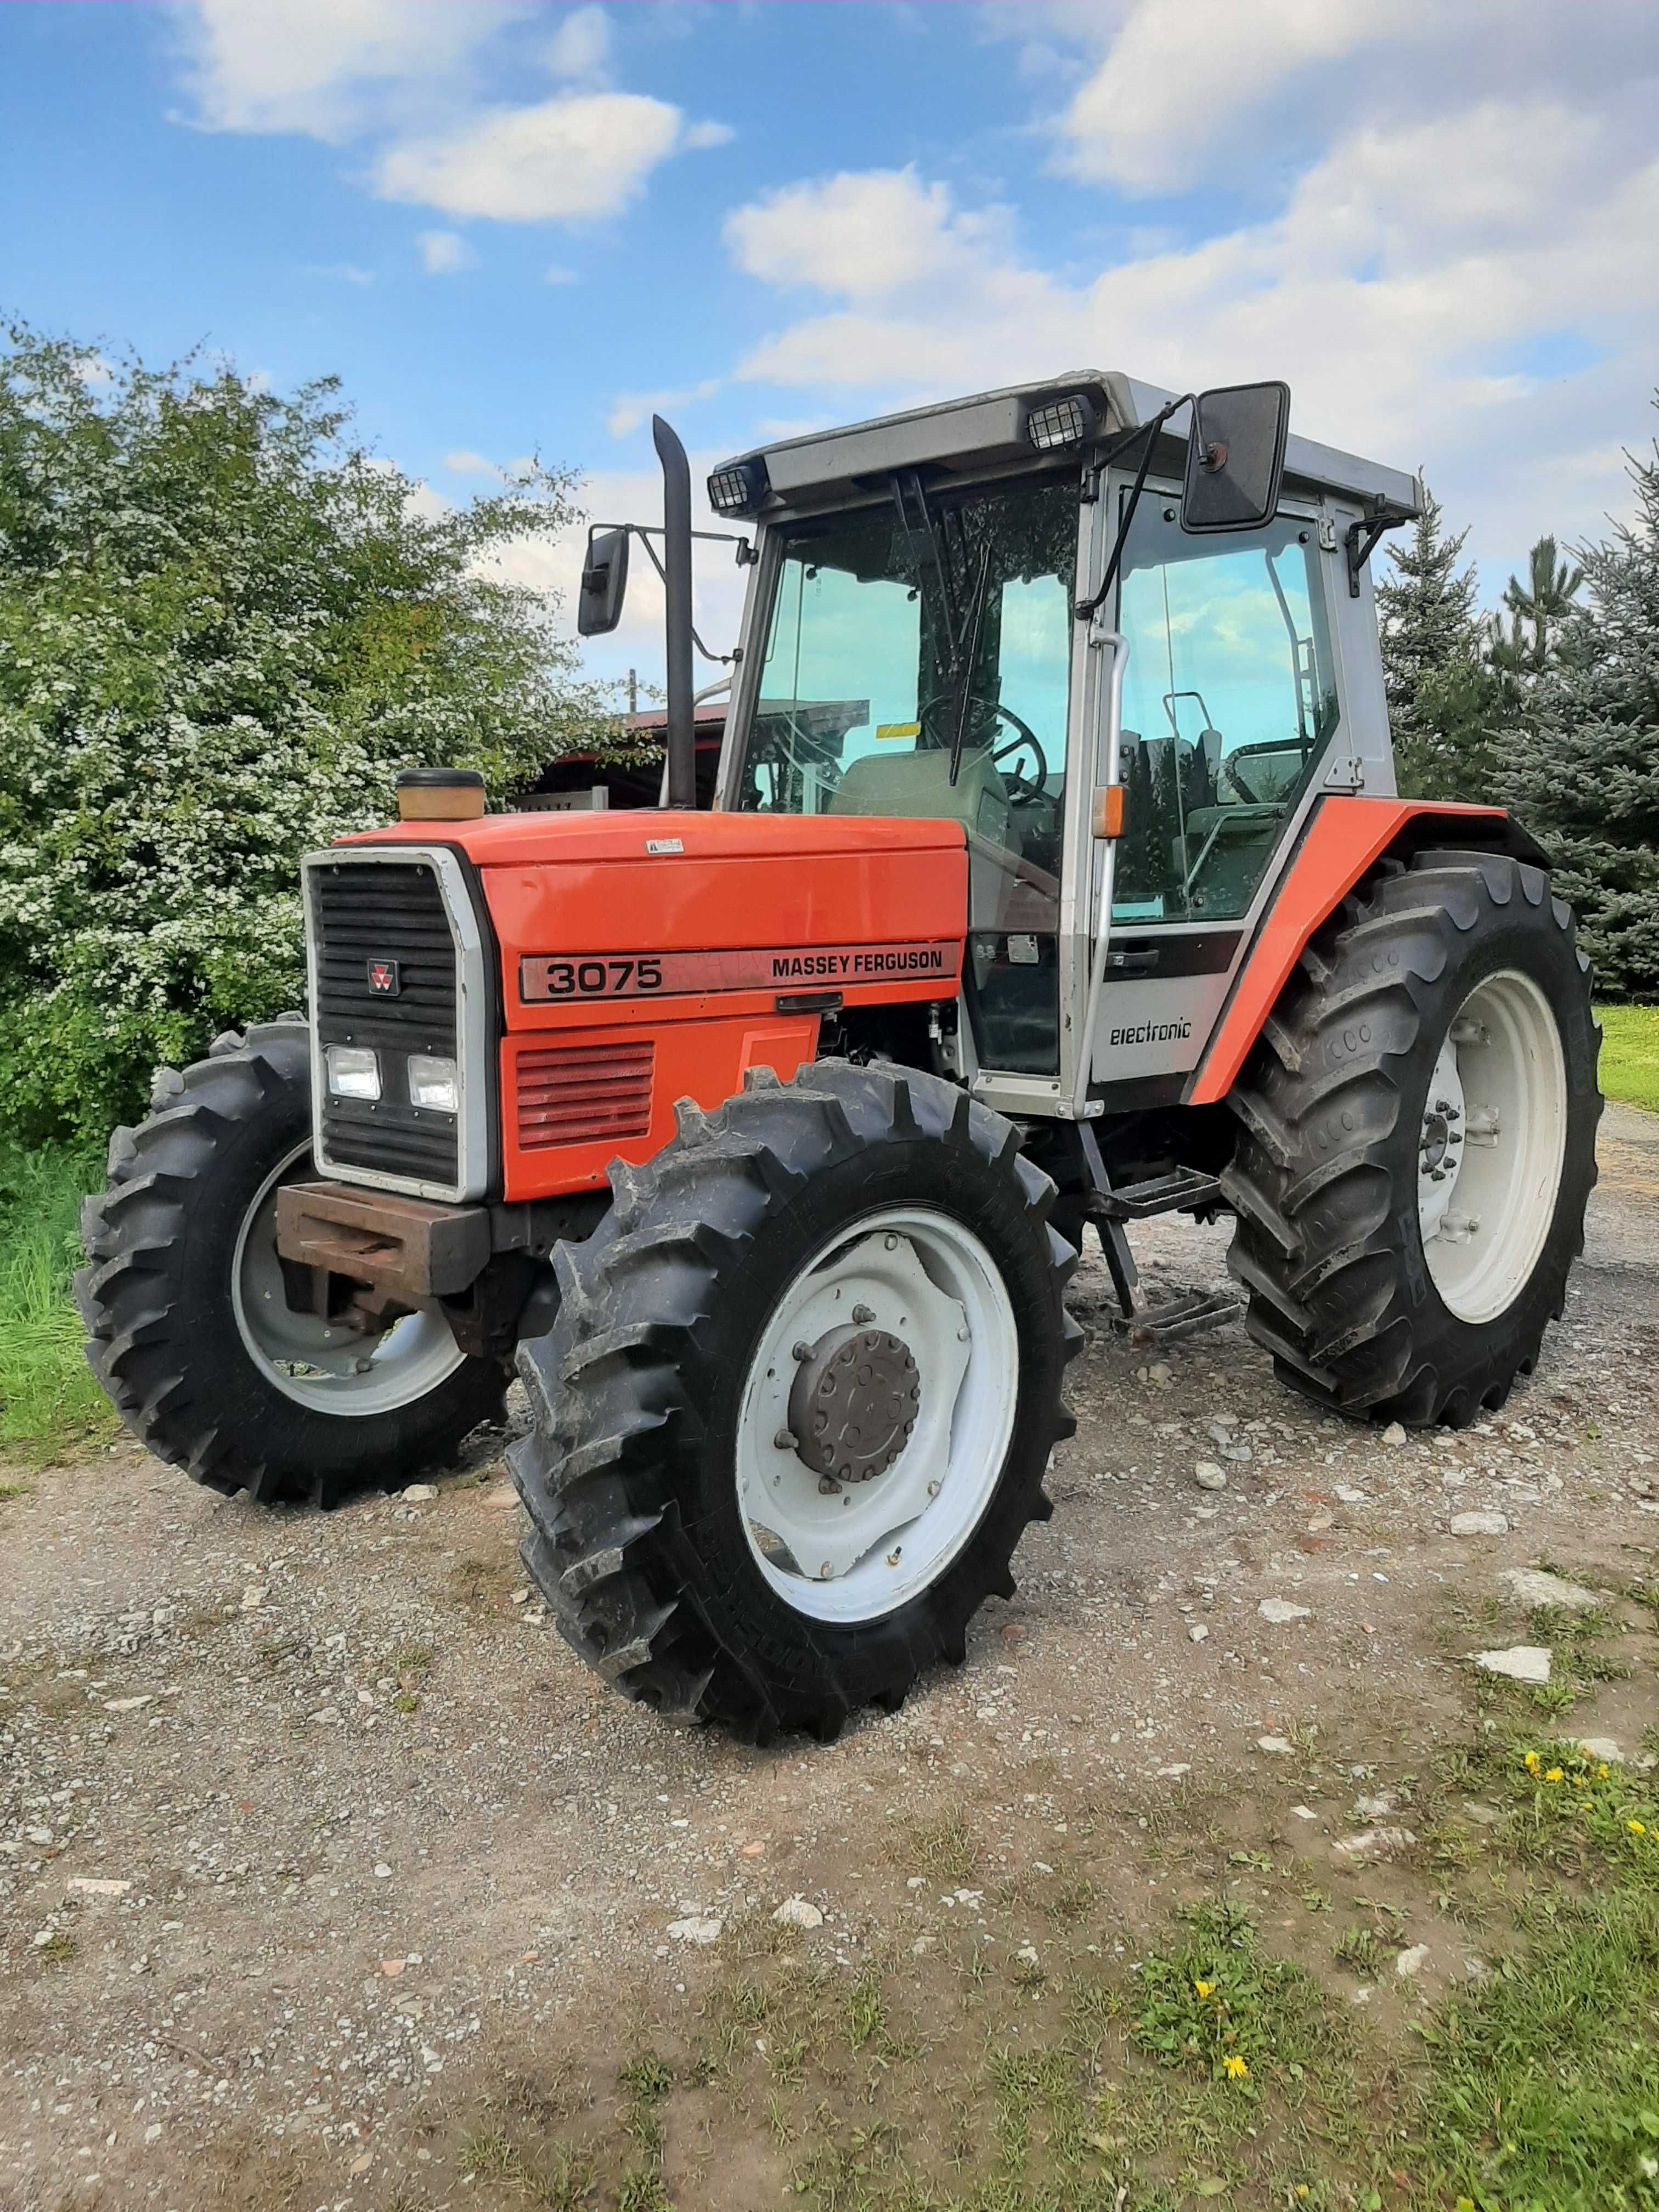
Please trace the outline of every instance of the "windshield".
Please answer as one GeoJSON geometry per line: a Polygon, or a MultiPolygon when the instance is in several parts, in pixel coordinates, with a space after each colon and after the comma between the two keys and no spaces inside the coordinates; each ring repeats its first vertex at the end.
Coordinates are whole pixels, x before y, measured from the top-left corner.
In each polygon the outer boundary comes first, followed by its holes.
{"type": "Polygon", "coordinates": [[[742,811],[942,817],[960,820],[972,836],[1048,875],[1058,876],[1079,507],[1076,473],[930,496],[911,483],[895,501],[787,527],[776,563],[760,693],[741,766],[736,804],[742,811]]]}

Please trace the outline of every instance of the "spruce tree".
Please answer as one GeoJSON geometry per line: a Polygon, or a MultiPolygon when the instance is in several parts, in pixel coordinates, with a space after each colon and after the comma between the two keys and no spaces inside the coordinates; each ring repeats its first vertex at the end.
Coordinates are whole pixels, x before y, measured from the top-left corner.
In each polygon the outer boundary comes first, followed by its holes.
{"type": "Polygon", "coordinates": [[[1589,590],[1588,604],[1572,606],[1560,623],[1557,653],[1528,690],[1519,726],[1505,738],[1503,780],[1510,805],[1552,855],[1557,890],[1577,910],[1581,943],[1595,964],[1598,990],[1612,996],[1659,994],[1659,446],[1651,458],[1631,462],[1638,507],[1632,525],[1618,526],[1611,541],[1580,549],[1589,590]]]}
{"type": "Polygon", "coordinates": [[[1498,681],[1483,659],[1474,566],[1457,567],[1468,532],[1443,535],[1442,507],[1431,493],[1407,543],[1389,548],[1389,574],[1378,577],[1376,591],[1398,789],[1406,796],[1449,799],[1480,798],[1489,794],[1494,763],[1492,737],[1499,697],[1498,681]]]}

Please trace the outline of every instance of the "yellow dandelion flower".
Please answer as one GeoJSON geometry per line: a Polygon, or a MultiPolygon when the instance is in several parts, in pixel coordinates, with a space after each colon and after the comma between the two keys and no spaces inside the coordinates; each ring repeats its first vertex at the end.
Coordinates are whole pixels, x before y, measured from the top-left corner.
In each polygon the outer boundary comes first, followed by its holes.
{"type": "Polygon", "coordinates": [[[1580,1788],[1589,1787],[1589,1778],[1580,1775],[1576,1775],[1572,1778],[1573,1786],[1580,1788]]]}
{"type": "Polygon", "coordinates": [[[1529,1750],[1524,1756],[1523,1763],[1528,1771],[1536,1774],[1540,1764],[1539,1754],[1534,1751],[1529,1750]]]}
{"type": "Polygon", "coordinates": [[[1553,1766],[1547,1771],[1544,1778],[1547,1783],[1553,1784],[1559,1784],[1564,1778],[1563,1770],[1558,1766],[1553,1766]]]}
{"type": "Polygon", "coordinates": [[[1229,2054],[1224,2059],[1224,2063],[1226,2077],[1231,2080],[1241,2080],[1249,2078],[1249,2068],[1243,2057],[1237,2054],[1229,2054]]]}
{"type": "Polygon", "coordinates": [[[1596,1771],[1598,1779],[1607,1779],[1609,1773],[1609,1767],[1605,1762],[1598,1765],[1596,1771]]]}
{"type": "Polygon", "coordinates": [[[1195,1979],[1194,1984],[1194,1989],[1200,2000],[1206,2000],[1212,1996],[1214,1987],[1212,1983],[1200,1979],[1195,1979]]]}
{"type": "Polygon", "coordinates": [[[1629,1832],[1638,1836],[1645,1835],[1648,1832],[1644,1823],[1639,1820],[1632,1818],[1626,1822],[1629,1832]]]}
{"type": "Polygon", "coordinates": [[[1306,2199],[1310,2193],[1308,2185],[1304,2184],[1299,2184],[1296,2185],[1294,2193],[1298,2200],[1306,2199]]]}

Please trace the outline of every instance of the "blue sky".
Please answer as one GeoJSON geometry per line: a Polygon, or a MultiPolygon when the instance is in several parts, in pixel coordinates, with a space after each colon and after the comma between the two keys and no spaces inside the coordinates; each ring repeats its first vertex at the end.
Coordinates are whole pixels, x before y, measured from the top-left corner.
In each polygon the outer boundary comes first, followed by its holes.
{"type": "MultiPolygon", "coordinates": [[[[648,409],[662,404],[701,465],[770,434],[1089,363],[1181,385],[1283,374],[1302,430],[1429,474],[1495,592],[1540,531],[1578,535],[1627,507],[1620,449],[1650,436],[1659,331],[1659,7],[1638,0],[1030,0],[878,6],[873,0],[635,0],[611,8],[421,0],[199,0],[174,6],[24,0],[0,8],[0,311],[155,361],[204,342],[283,387],[325,371],[342,375],[366,437],[444,498],[463,498],[531,451],[582,471],[594,508],[644,516],[653,503],[648,409]]],[[[643,588],[599,669],[658,663],[653,593],[643,588]]],[[[568,544],[523,547],[515,563],[527,581],[568,588],[575,550],[568,544]]],[[[731,627],[736,581],[718,565],[699,592],[704,631],[731,627]]]]}

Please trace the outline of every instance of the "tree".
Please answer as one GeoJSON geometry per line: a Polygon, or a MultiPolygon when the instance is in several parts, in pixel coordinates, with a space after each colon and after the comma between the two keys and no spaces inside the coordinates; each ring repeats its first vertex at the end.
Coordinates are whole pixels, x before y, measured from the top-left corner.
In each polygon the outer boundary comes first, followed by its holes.
{"type": "Polygon", "coordinates": [[[399,471],[356,445],[332,379],[277,398],[227,367],[107,365],[89,348],[15,327],[0,347],[0,1122],[26,1135],[96,1131],[140,1105],[151,1064],[198,1054],[217,1030],[301,1003],[303,969],[296,863],[302,851],[392,817],[395,772],[405,764],[467,764],[497,797],[579,746],[605,750],[602,695],[575,679],[574,654],[541,598],[504,580],[494,556],[518,536],[561,528],[573,518],[568,478],[537,468],[494,497],[434,514],[399,471]]]}
{"type": "Polygon", "coordinates": [[[1506,739],[1505,796],[1553,857],[1555,887],[1577,908],[1581,943],[1595,966],[1598,989],[1611,995],[1649,995],[1659,991],[1659,445],[1650,459],[1630,459],[1638,508],[1632,525],[1617,526],[1611,541],[1580,549],[1589,599],[1561,615],[1553,655],[1530,684],[1517,727],[1506,739]]]}
{"type": "Polygon", "coordinates": [[[1379,577],[1376,588],[1385,680],[1399,789],[1406,796],[1444,799],[1476,799],[1489,793],[1494,765],[1492,738],[1499,692],[1492,672],[1483,658],[1474,566],[1457,567],[1468,532],[1443,535],[1443,510],[1431,493],[1406,544],[1389,547],[1390,574],[1379,577]]]}
{"type": "Polygon", "coordinates": [[[1570,611],[1584,579],[1584,568],[1559,557],[1556,538],[1550,534],[1539,539],[1530,551],[1527,584],[1512,574],[1502,597],[1511,619],[1506,634],[1500,617],[1494,617],[1487,653],[1492,666],[1502,675],[1521,682],[1543,672],[1553,657],[1559,623],[1570,611]]]}

